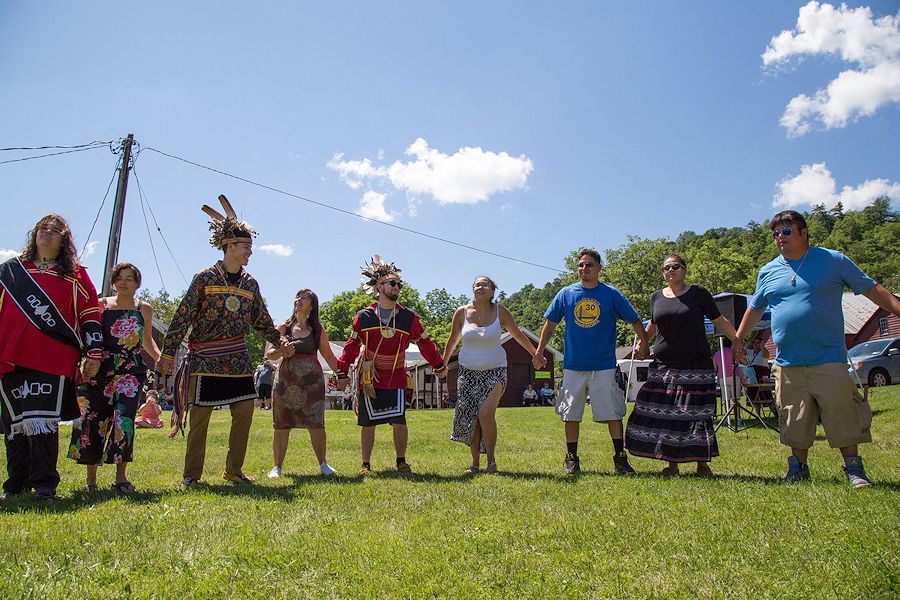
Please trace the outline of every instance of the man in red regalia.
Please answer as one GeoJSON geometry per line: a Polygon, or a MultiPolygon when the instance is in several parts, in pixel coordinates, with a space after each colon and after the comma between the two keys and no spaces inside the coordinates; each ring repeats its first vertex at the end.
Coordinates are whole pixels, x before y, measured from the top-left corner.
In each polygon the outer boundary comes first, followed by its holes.
{"type": "Polygon", "coordinates": [[[396,455],[396,467],[398,471],[407,473],[412,471],[405,457],[408,435],[405,414],[405,390],[406,384],[405,351],[410,343],[416,343],[422,355],[434,368],[434,374],[439,377],[445,377],[447,370],[438,347],[425,331],[417,315],[397,302],[403,285],[399,274],[400,270],[392,263],[384,263],[377,254],[361,273],[369,279],[365,286],[368,292],[377,296],[377,301],[356,314],[352,327],[352,332],[338,361],[339,388],[344,389],[349,383],[347,372],[362,349],[363,353],[359,367],[360,390],[357,409],[358,423],[361,427],[361,448],[362,464],[359,474],[368,474],[371,468],[370,460],[375,438],[375,426],[384,423],[392,425],[396,455]]]}

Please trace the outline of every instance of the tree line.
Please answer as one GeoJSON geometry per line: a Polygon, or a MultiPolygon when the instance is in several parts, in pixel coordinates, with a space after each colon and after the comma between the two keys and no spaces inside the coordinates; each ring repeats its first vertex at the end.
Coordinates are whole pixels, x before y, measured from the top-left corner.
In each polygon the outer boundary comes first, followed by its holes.
{"type": "MultiPolygon", "coordinates": [[[[665,256],[674,252],[684,257],[688,264],[688,282],[704,286],[712,292],[753,293],[759,268],[777,256],[768,222],[750,222],[743,227],[713,228],[701,233],[685,230],[674,239],[628,236],[625,244],[601,252],[604,258],[601,280],[620,289],[632,303],[642,318],[648,318],[650,294],[664,285],[660,267],[665,256]]],[[[900,292],[900,213],[892,210],[889,197],[881,197],[865,209],[845,211],[840,203],[830,209],[818,205],[804,215],[809,225],[810,243],[846,253],[865,272],[891,291],[900,292]]],[[[566,257],[566,271],[540,287],[529,284],[510,294],[499,292],[497,298],[515,317],[519,325],[539,335],[544,312],[559,289],[577,281],[577,247],[566,257]]],[[[430,290],[423,295],[408,283],[401,291],[399,302],[419,314],[424,326],[442,348],[448,338],[452,316],[455,308],[471,301],[470,295],[453,296],[444,288],[430,290]]],[[[355,313],[374,302],[360,287],[342,292],[320,305],[320,319],[331,340],[342,341],[348,339],[355,313]]],[[[143,289],[137,297],[153,305],[155,313],[163,322],[169,323],[183,293],[174,298],[164,291],[155,294],[143,289]]],[[[248,341],[254,361],[261,362],[264,342],[254,331],[248,341]]],[[[627,324],[619,324],[618,345],[630,344],[631,332],[627,324]]],[[[563,352],[564,323],[554,333],[551,344],[563,352]]]]}

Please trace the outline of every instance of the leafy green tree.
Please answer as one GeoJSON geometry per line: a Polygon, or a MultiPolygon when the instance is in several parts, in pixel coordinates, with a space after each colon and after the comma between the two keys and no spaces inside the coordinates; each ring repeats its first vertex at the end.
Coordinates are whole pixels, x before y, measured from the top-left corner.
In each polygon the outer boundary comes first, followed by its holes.
{"type": "Polygon", "coordinates": [[[156,317],[165,324],[169,324],[174,316],[176,310],[185,294],[185,291],[180,292],[176,297],[172,297],[166,290],[161,290],[155,294],[145,288],[140,290],[137,295],[137,299],[150,304],[156,317]]]}

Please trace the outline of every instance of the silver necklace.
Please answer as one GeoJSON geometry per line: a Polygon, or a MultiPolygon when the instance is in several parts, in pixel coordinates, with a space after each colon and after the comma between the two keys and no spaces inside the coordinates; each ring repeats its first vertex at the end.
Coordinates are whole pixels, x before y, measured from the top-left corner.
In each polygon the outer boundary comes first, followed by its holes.
{"type": "Polygon", "coordinates": [[[796,280],[800,270],[808,254],[809,250],[807,250],[800,262],[797,269],[793,269],[793,268],[785,257],[782,257],[786,265],[793,271],[793,275],[790,280],[791,286],[796,286],[796,280]]]}

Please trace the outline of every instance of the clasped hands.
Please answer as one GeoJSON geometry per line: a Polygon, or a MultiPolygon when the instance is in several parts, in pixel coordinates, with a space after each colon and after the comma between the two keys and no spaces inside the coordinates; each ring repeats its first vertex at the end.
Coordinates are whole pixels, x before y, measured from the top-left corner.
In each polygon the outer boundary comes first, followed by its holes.
{"type": "Polygon", "coordinates": [[[81,370],[81,373],[85,380],[89,380],[93,378],[98,373],[101,361],[94,359],[86,358],[83,363],[81,370]]]}

